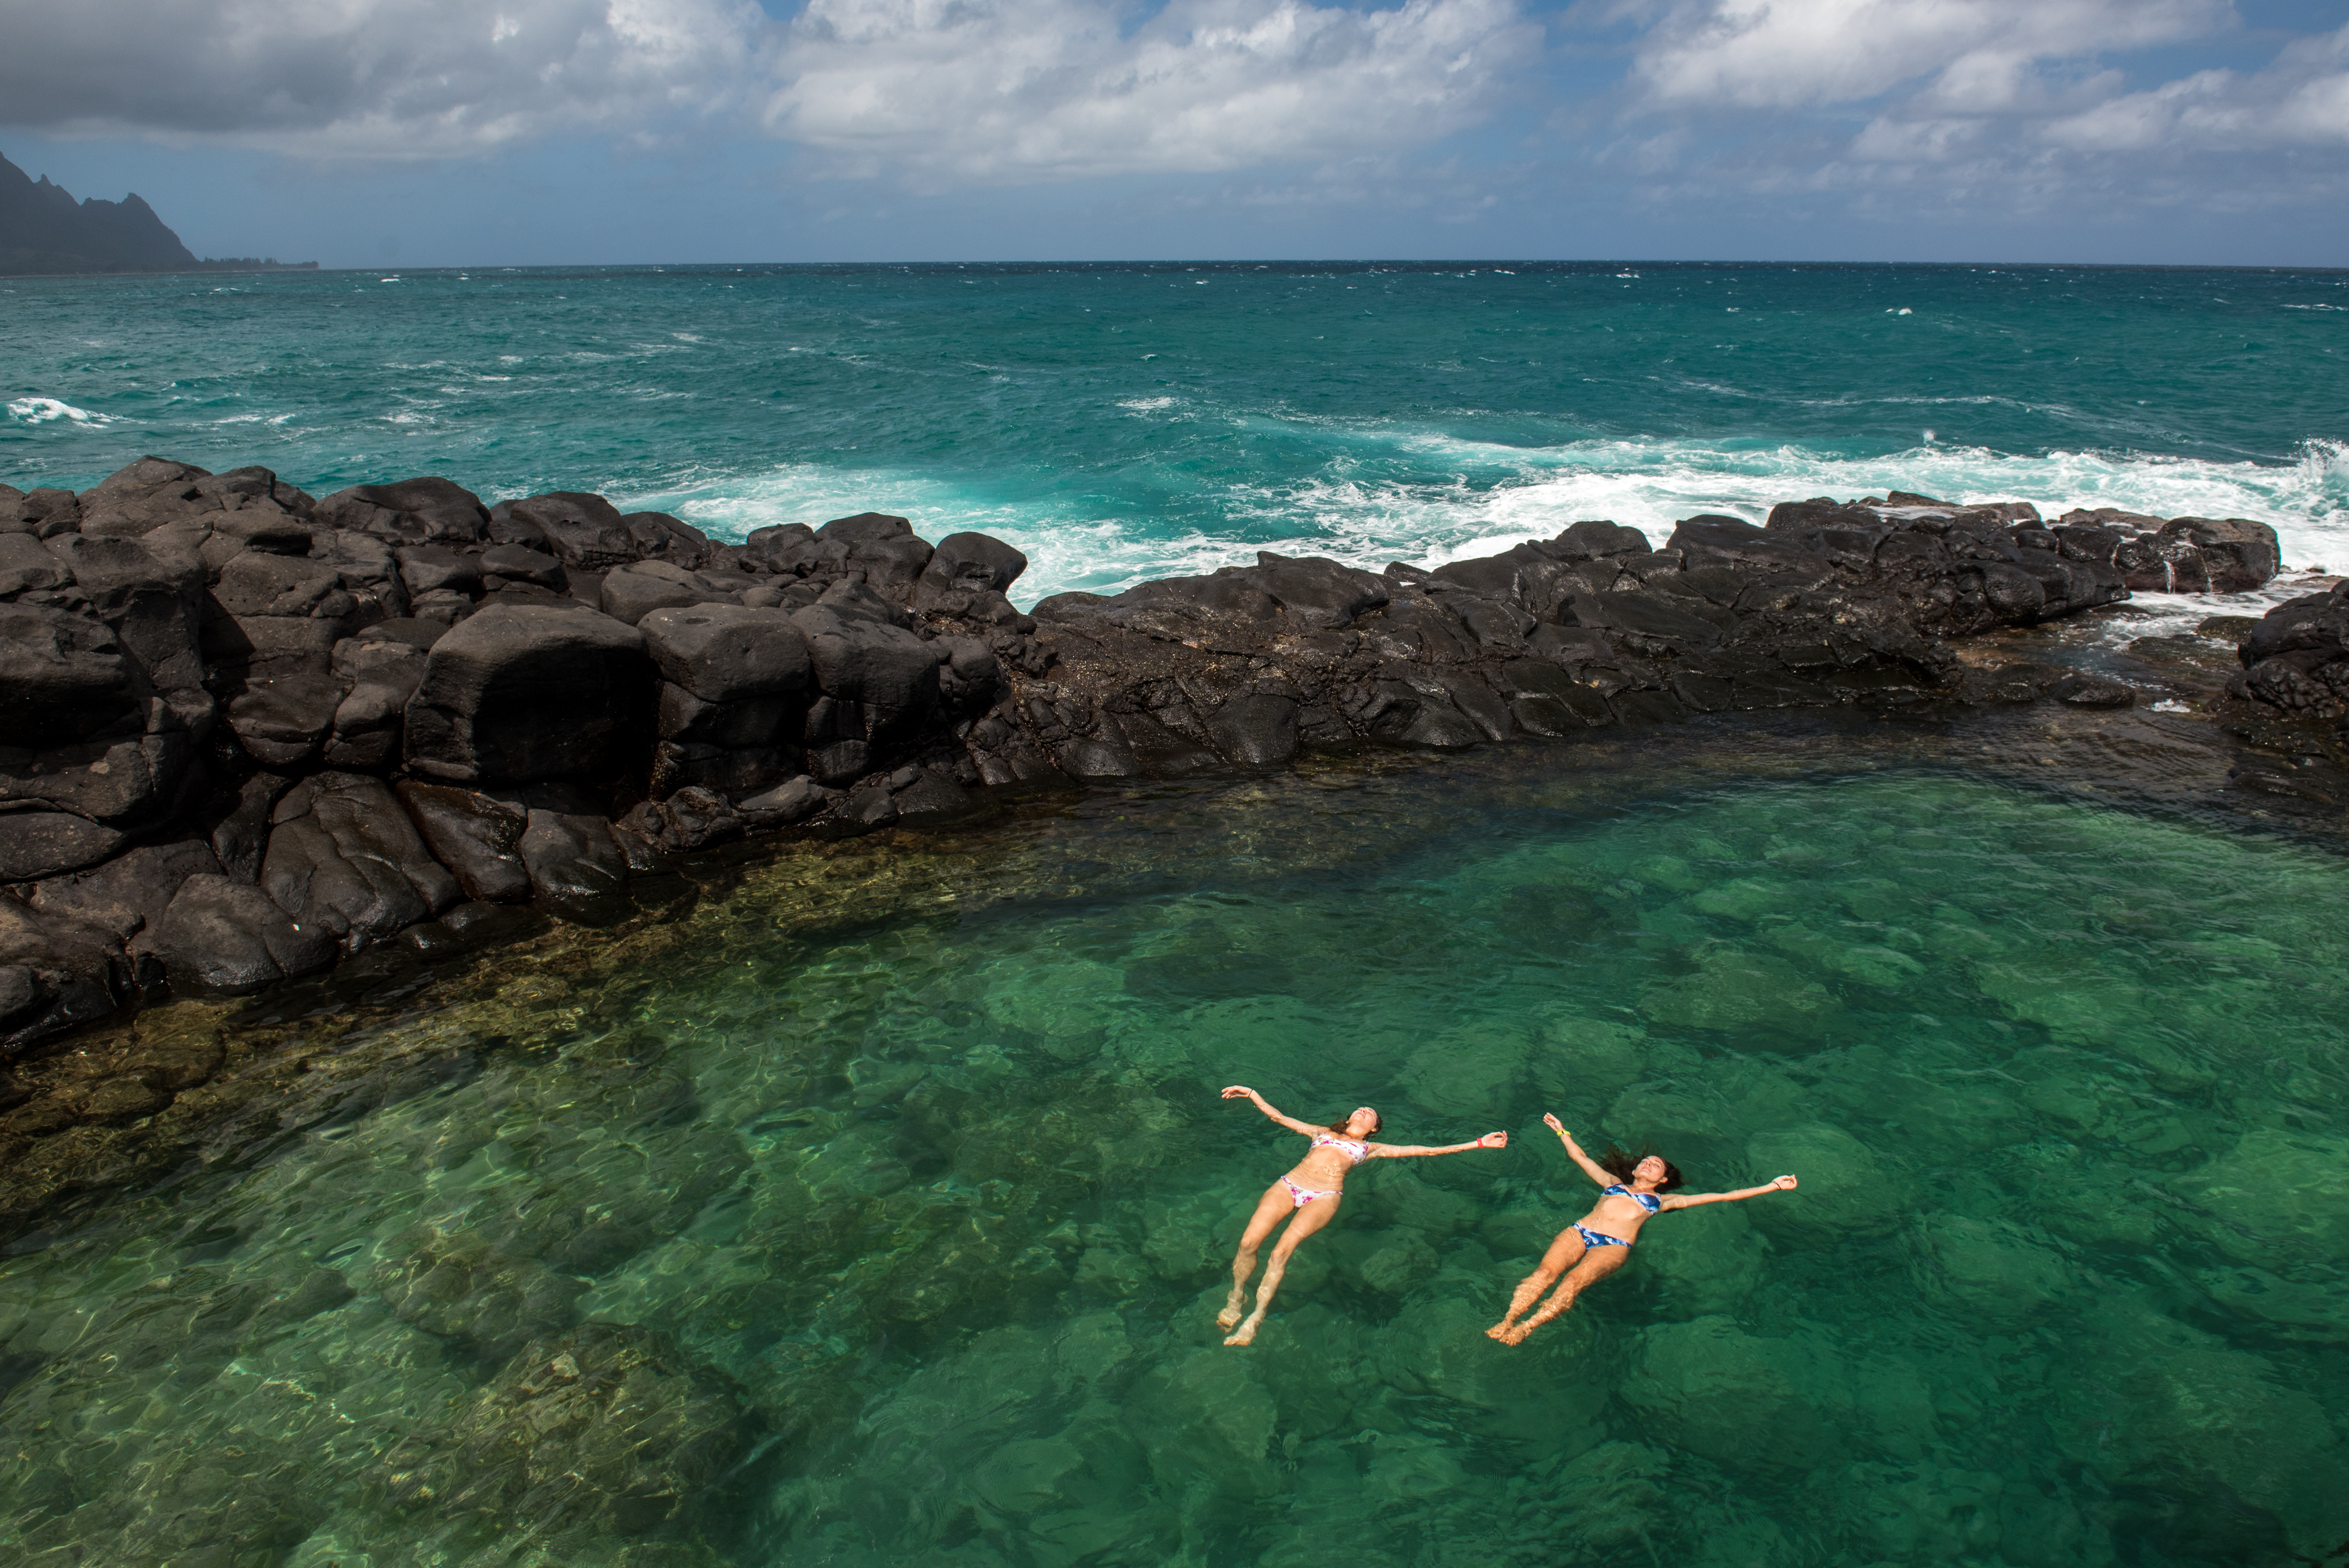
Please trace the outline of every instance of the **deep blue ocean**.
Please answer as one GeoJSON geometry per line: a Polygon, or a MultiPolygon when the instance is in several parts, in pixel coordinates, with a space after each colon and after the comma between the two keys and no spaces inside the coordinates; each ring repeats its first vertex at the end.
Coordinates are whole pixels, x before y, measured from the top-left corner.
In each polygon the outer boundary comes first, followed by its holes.
{"type": "Polygon", "coordinates": [[[2348,553],[2349,429],[2349,273],[2147,269],[1569,263],[697,267],[14,281],[0,291],[0,480],[85,485],[146,451],[219,469],[259,461],[319,495],[348,483],[442,472],[492,498],[582,488],[678,513],[719,534],[875,509],[905,514],[930,535],[973,526],[1015,540],[1034,561],[1021,597],[1245,560],[1260,546],[1333,553],[1371,564],[1480,552],[1599,516],[1663,533],[1696,511],[1760,514],[1777,500],[1906,489],[1943,496],[2255,518],[2278,526],[2293,566],[2348,553]]]}
{"type": "MultiPolygon", "coordinates": [[[[2225,809],[2199,717],[2025,710],[1942,723],[1743,715],[1433,758],[1370,752],[1279,774],[1037,799],[952,830],[777,847],[638,885],[654,914],[610,931],[566,926],[419,973],[357,966],[243,1004],[178,1000],[67,1041],[103,1064],[119,1030],[176,1059],[251,1050],[277,1086],[162,1168],[75,1201],[0,1250],[0,1562],[116,1568],[2341,1568],[2349,1556],[2348,886],[2337,837],[2225,809]],[[1215,1326],[1244,1216],[1305,1144],[1217,1090],[1239,1082],[1315,1120],[1372,1103],[1394,1142],[1445,1144],[1506,1127],[1508,1149],[1361,1167],[1247,1350],[1215,1326]],[[1482,1332],[1591,1189],[1540,1125],[1549,1110],[1591,1145],[1654,1143],[1707,1191],[1799,1174],[1798,1191],[1658,1216],[1624,1267],[1517,1350],[1482,1332]]],[[[640,269],[19,282],[0,292],[0,479],[83,486],[143,452],[273,468],[309,490],[439,471],[494,497],[585,487],[724,532],[878,508],[1014,538],[1036,559],[1019,598],[1287,549],[1428,561],[1606,516],[1663,534],[1680,515],[1886,490],[2267,519],[2295,567],[2349,556],[2349,274],[2161,270],[1504,265],[640,269]]],[[[2101,615],[2115,636],[2147,629],[2137,603],[2101,615]]]]}

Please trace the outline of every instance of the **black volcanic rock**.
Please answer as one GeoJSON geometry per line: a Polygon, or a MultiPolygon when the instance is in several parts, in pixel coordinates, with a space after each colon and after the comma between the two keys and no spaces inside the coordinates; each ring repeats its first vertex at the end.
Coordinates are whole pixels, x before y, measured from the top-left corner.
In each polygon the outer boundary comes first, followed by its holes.
{"type": "MultiPolygon", "coordinates": [[[[1663,549],[1603,520],[1434,571],[1259,553],[1254,563],[1103,594],[1057,594],[1023,614],[1004,596],[1027,562],[1004,542],[961,532],[933,547],[888,513],[759,530],[743,545],[715,544],[679,520],[564,491],[492,507],[434,476],[310,497],[259,467],[216,473],[150,456],[82,493],[0,491],[0,1053],[97,1015],[161,974],[179,987],[243,993],[397,935],[423,956],[466,948],[490,905],[531,902],[590,923],[626,916],[629,882],[752,831],[852,832],[955,820],[984,808],[977,789],[1024,790],[1285,767],[1303,753],[1371,745],[1444,749],[1755,707],[2133,701],[2130,689],[2093,680],[1989,679],[1961,665],[1951,640],[2107,604],[2151,573],[2163,587],[2255,585],[2274,570],[2273,534],[2255,522],[2072,513],[2050,526],[2028,505],[1957,506],[1910,494],[1785,503],[1762,527],[1718,514],[1684,520],[1663,549]]],[[[2286,604],[2251,630],[2239,695],[2289,714],[2333,717],[2349,707],[2349,609],[2338,591],[2286,604]]]]}
{"type": "Polygon", "coordinates": [[[2321,593],[2296,597],[2269,612],[2239,645],[2239,657],[2245,669],[2230,686],[2234,695],[2254,700],[2287,717],[2339,720],[2349,734],[2349,582],[2321,593]]]}
{"type": "Polygon", "coordinates": [[[433,645],[422,680],[406,711],[406,755],[409,768],[433,779],[489,784],[622,771],[649,737],[653,671],[638,632],[596,613],[549,607],[497,605],[470,617],[433,645]]]}
{"type": "Polygon", "coordinates": [[[224,876],[199,874],[187,877],[144,944],[160,963],[174,988],[197,994],[244,995],[284,978],[315,972],[331,964],[337,949],[335,936],[324,931],[301,927],[260,888],[224,876]]]}

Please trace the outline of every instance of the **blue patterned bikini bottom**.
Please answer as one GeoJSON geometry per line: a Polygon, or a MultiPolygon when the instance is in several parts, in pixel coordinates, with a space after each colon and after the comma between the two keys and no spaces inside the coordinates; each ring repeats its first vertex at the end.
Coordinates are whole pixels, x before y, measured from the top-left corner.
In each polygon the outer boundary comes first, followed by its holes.
{"type": "Polygon", "coordinates": [[[1625,1240],[1592,1231],[1578,1222],[1573,1226],[1581,1236],[1587,1248],[1608,1246],[1620,1246],[1629,1247],[1631,1243],[1625,1240]]]}

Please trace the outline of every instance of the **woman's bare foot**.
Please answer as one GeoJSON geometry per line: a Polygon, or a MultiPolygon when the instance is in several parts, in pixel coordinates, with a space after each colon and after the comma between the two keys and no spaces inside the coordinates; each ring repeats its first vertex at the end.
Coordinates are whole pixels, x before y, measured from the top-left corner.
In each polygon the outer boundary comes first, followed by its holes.
{"type": "Polygon", "coordinates": [[[1225,1339],[1224,1344],[1228,1346],[1250,1345],[1262,1320],[1260,1316],[1252,1316],[1240,1324],[1236,1332],[1225,1339]]]}
{"type": "Polygon", "coordinates": [[[1245,1305],[1245,1295],[1242,1289],[1235,1288],[1226,1305],[1218,1315],[1216,1321],[1217,1326],[1228,1330],[1237,1325],[1243,1315],[1245,1305]]]}
{"type": "Polygon", "coordinates": [[[1485,1330],[1488,1337],[1506,1343],[1516,1343],[1510,1337],[1515,1325],[1506,1320],[1485,1330]]]}
{"type": "Polygon", "coordinates": [[[1533,1325],[1522,1324],[1504,1331],[1497,1329],[1490,1331],[1495,1338],[1507,1345],[1514,1346],[1521,1345],[1533,1330],[1533,1325]]]}

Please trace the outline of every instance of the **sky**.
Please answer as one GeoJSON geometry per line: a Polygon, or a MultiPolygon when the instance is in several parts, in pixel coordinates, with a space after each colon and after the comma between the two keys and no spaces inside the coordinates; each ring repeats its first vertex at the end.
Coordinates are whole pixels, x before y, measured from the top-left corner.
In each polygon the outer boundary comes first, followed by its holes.
{"type": "Polygon", "coordinates": [[[1309,0],[0,0],[0,153],[84,197],[142,194],[200,256],[268,255],[341,266],[757,262],[1392,257],[2054,262],[2349,266],[2349,0],[1445,0],[1359,5],[1309,0]]]}

